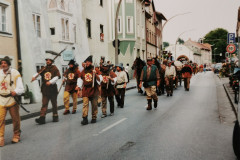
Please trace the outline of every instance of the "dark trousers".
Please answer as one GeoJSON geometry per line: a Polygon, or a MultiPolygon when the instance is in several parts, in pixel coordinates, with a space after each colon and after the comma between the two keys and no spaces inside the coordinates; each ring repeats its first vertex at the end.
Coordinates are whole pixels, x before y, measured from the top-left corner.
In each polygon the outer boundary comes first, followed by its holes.
{"type": "Polygon", "coordinates": [[[173,78],[172,77],[168,77],[167,79],[166,77],[166,88],[167,94],[172,94],[173,92],[173,78]]]}
{"type": "Polygon", "coordinates": [[[57,101],[57,94],[54,94],[50,95],[43,95],[42,100],[42,107],[40,112],[40,116],[44,116],[42,117],[46,116],[48,107],[49,100],[51,100],[52,106],[52,107],[53,116],[58,116],[57,101]]]}
{"type": "Polygon", "coordinates": [[[110,113],[114,113],[114,101],[113,96],[102,96],[102,112],[105,116],[107,114],[106,109],[107,111],[107,98],[108,98],[110,105],[110,113]]]}
{"type": "Polygon", "coordinates": [[[117,92],[115,96],[116,100],[118,104],[118,107],[119,105],[122,109],[124,107],[124,103],[125,93],[125,88],[117,88],[117,92]]]}
{"type": "Polygon", "coordinates": [[[160,88],[162,94],[164,94],[164,89],[165,91],[164,86],[165,86],[164,75],[161,75],[161,79],[160,88]]]}

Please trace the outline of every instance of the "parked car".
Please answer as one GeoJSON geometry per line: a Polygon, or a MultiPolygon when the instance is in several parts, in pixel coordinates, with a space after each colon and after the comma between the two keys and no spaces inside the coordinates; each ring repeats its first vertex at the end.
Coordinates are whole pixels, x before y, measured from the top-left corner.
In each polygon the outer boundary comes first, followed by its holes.
{"type": "MultiPolygon", "coordinates": [[[[236,120],[233,132],[233,146],[234,152],[238,159],[240,160],[240,128],[239,124],[240,116],[240,103],[238,102],[238,107],[236,108],[235,109],[237,113],[237,120],[236,120]]],[[[237,81],[238,85],[237,83],[238,90],[237,88],[238,91],[236,96],[235,94],[235,102],[236,104],[236,100],[239,101],[239,89],[240,73],[240,68],[234,68],[234,73],[232,77],[234,78],[232,78],[233,80],[232,85],[234,88],[234,80],[237,81]]]]}
{"type": "Polygon", "coordinates": [[[216,65],[214,67],[214,73],[219,73],[220,69],[222,69],[222,63],[216,63],[216,65]]]}
{"type": "Polygon", "coordinates": [[[232,138],[233,142],[233,146],[234,152],[237,157],[238,160],[240,160],[240,128],[239,124],[240,116],[240,110],[239,112],[240,107],[240,103],[238,103],[237,118],[237,122],[236,120],[233,132],[233,140],[232,138]]]}

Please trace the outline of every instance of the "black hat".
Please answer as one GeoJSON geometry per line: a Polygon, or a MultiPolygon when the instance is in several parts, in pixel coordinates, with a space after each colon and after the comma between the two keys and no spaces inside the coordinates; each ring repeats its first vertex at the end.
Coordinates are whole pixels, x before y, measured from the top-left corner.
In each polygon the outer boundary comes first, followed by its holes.
{"type": "Polygon", "coordinates": [[[147,61],[152,61],[152,58],[148,57],[150,58],[147,58],[147,61]]]}
{"type": "Polygon", "coordinates": [[[6,55],[3,59],[2,58],[0,62],[2,63],[2,61],[5,61],[10,67],[11,65],[11,59],[7,56],[6,55]]]}
{"type": "Polygon", "coordinates": [[[75,65],[75,61],[73,59],[69,61],[68,65],[72,65],[70,64],[75,65]]]}
{"type": "Polygon", "coordinates": [[[90,55],[84,62],[86,63],[88,61],[92,63],[92,57],[94,56],[90,55]]]}
{"type": "Polygon", "coordinates": [[[100,70],[106,72],[110,69],[109,65],[107,63],[103,63],[100,67],[101,67],[100,70]]]}

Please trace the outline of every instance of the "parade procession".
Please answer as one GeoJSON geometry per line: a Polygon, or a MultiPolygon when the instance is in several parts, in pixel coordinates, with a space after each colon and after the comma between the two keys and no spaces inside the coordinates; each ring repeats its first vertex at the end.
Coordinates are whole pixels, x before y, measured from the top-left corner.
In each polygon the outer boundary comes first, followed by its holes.
{"type": "MultiPolygon", "coordinates": [[[[41,78],[42,105],[39,118],[34,119],[36,123],[41,125],[46,123],[46,118],[49,101],[51,101],[52,107],[52,122],[58,122],[59,120],[57,101],[58,94],[63,87],[64,89],[64,96],[63,98],[65,109],[63,116],[70,114],[76,114],[78,108],[80,108],[82,112],[82,118],[81,125],[87,125],[88,123],[89,106],[91,102],[91,123],[96,123],[97,121],[98,110],[103,110],[102,112],[101,118],[114,115],[115,107],[122,108],[127,107],[123,104],[128,97],[125,97],[126,88],[129,81],[129,76],[122,63],[113,66],[110,62],[106,63],[104,57],[101,57],[101,61],[98,63],[93,63],[93,56],[91,55],[85,59],[82,65],[83,70],[80,71],[79,66],[74,59],[69,61],[67,70],[64,72],[62,78],[58,68],[54,64],[54,62],[62,53],[56,54],[51,53],[46,53],[45,62],[46,60],[46,65],[39,72],[33,75],[31,82],[41,78]],[[72,111],[70,113],[70,95],[72,98],[73,104],[72,111]],[[78,99],[82,98],[83,102],[78,107],[77,103],[78,99]],[[57,86],[56,82],[61,79],[63,79],[61,85],[57,86]],[[98,109],[99,101],[100,97],[100,108],[98,109]],[[114,96],[115,98],[117,103],[114,103],[114,96]],[[107,98],[109,102],[109,106],[107,103],[107,98]]],[[[176,63],[166,59],[162,65],[157,58],[148,58],[146,65],[138,56],[135,61],[142,61],[141,77],[135,76],[136,82],[139,82],[138,89],[139,96],[143,96],[146,95],[147,102],[147,106],[146,110],[152,110],[152,98],[153,100],[155,110],[158,106],[158,95],[165,95],[164,87],[166,91],[166,96],[173,96],[173,88],[177,89],[178,83],[177,79],[180,79],[180,86],[183,77],[185,90],[189,92],[190,85],[190,81],[193,71],[191,64],[186,61],[182,62],[176,61],[180,70],[180,74],[176,74],[177,70],[176,63]],[[160,85],[164,86],[163,90],[161,90],[160,85]],[[160,78],[164,76],[164,80],[160,78]]],[[[1,61],[1,105],[5,109],[1,111],[2,118],[0,124],[1,131],[0,146],[4,147],[4,130],[6,113],[8,109],[14,123],[14,133],[12,143],[18,143],[20,140],[20,125],[19,106],[18,95],[24,94],[24,88],[20,73],[16,70],[12,69],[10,60],[8,57],[4,57],[1,61]]],[[[138,66],[133,65],[132,68],[136,75],[138,66]]]]}
{"type": "Polygon", "coordinates": [[[240,108],[239,97],[240,83],[240,1],[232,0],[203,0],[199,1],[183,0],[179,1],[173,0],[0,0],[0,160],[157,160],[233,160],[240,159],[240,108]]]}

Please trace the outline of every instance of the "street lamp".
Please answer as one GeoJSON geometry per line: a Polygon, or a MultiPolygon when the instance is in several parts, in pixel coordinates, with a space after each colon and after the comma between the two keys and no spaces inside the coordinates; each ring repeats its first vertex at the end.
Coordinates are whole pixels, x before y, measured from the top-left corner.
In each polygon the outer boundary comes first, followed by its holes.
{"type": "Polygon", "coordinates": [[[177,59],[176,54],[176,48],[177,42],[181,35],[182,35],[187,32],[193,31],[195,29],[189,29],[191,30],[187,30],[181,33],[176,40],[175,45],[175,61],[177,59]]]}
{"type": "MultiPolygon", "coordinates": [[[[192,12],[187,12],[183,13],[177,14],[173,16],[167,20],[165,20],[167,21],[163,24],[162,29],[160,33],[160,37],[162,40],[162,36],[163,30],[165,26],[169,21],[178,16],[189,14],[192,12]]],[[[163,41],[160,42],[163,43],[163,41]]],[[[162,44],[161,45],[162,47],[162,44]]],[[[161,52],[161,51],[160,50],[160,52],[161,52]]]]}

